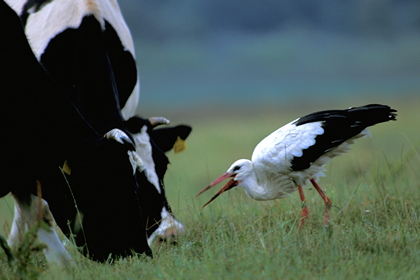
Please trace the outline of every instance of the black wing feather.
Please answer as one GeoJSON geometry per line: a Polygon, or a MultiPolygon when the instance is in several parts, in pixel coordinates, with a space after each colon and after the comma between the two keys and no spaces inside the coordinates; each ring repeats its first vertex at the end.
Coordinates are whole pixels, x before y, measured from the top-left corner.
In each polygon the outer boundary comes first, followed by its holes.
{"type": "Polygon", "coordinates": [[[330,110],[313,113],[305,116],[298,119],[294,124],[298,126],[313,122],[322,122],[322,126],[324,130],[324,134],[316,136],[314,145],[304,150],[301,157],[295,157],[292,161],[292,170],[298,171],[309,168],[311,164],[324,154],[340,145],[347,140],[357,135],[366,128],[375,124],[392,120],[396,120],[396,110],[390,108],[389,106],[376,104],[371,104],[363,106],[350,108],[345,110],[330,110]]]}

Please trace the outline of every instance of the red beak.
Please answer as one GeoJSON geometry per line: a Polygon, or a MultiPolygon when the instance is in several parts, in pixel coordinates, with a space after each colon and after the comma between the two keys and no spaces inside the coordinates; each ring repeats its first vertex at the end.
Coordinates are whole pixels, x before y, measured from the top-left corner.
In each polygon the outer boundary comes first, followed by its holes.
{"type": "Polygon", "coordinates": [[[226,179],[230,177],[232,177],[224,186],[224,187],[220,189],[218,193],[217,193],[205,204],[201,207],[203,208],[211,202],[216,198],[222,193],[238,185],[238,182],[234,180],[234,177],[237,175],[235,174],[225,173],[219,177],[211,183],[206,187],[201,190],[195,197],[199,196],[201,194],[209,189],[214,186],[226,179]]]}

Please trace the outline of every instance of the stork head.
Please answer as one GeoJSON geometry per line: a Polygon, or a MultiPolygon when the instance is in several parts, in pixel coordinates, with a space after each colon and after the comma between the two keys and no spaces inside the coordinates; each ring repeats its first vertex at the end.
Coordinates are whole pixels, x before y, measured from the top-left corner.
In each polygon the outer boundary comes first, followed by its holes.
{"type": "Polygon", "coordinates": [[[246,186],[246,181],[249,177],[253,170],[252,161],[244,159],[240,159],[233,163],[226,173],[223,174],[216,179],[207,186],[200,191],[195,197],[199,196],[201,194],[226,179],[230,178],[230,180],[205,204],[202,206],[204,207],[210,203],[222,193],[233,188],[237,186],[246,186]]]}

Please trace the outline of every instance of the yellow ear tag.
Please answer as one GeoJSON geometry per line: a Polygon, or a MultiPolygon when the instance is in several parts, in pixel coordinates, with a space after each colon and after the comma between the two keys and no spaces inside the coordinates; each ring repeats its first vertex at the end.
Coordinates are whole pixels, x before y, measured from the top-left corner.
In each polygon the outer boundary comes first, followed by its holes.
{"type": "Polygon", "coordinates": [[[65,160],[63,165],[62,168],[61,168],[64,173],[68,175],[71,175],[71,169],[67,161],[68,160],[65,160]]]}
{"type": "Polygon", "coordinates": [[[178,136],[176,141],[173,147],[174,153],[178,153],[181,152],[186,149],[186,144],[185,140],[182,139],[178,136]]]}

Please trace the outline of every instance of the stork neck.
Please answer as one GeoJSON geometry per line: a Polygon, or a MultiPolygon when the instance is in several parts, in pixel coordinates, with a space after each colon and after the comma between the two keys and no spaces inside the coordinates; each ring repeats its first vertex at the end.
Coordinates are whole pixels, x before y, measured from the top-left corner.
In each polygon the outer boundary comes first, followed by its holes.
{"type": "Polygon", "coordinates": [[[258,165],[252,164],[252,171],[248,172],[246,177],[240,185],[244,188],[244,190],[249,197],[255,200],[271,200],[277,198],[278,188],[277,186],[274,188],[268,183],[266,173],[262,170],[258,169],[258,165]]]}
{"type": "Polygon", "coordinates": [[[252,168],[240,185],[241,186],[243,187],[246,193],[249,197],[253,199],[258,200],[264,199],[266,191],[264,187],[263,187],[258,179],[257,173],[256,173],[254,168],[252,168]]]}

